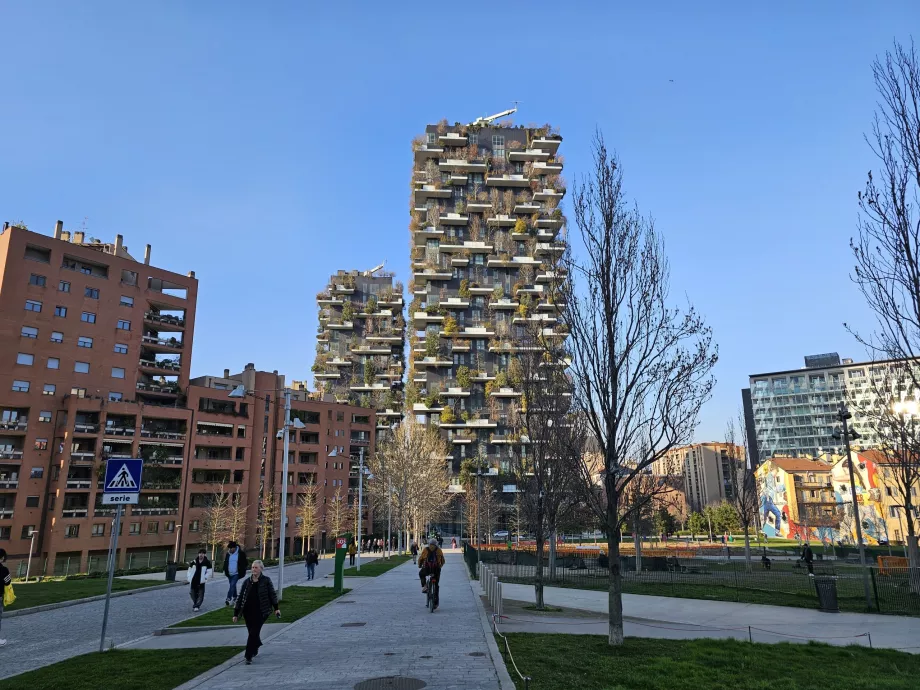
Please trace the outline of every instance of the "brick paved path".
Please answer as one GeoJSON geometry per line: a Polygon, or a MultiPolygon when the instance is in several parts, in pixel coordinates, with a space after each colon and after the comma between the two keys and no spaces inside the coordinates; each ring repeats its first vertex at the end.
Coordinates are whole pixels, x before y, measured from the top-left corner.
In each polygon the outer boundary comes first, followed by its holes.
{"type": "Polygon", "coordinates": [[[448,553],[444,570],[440,606],[432,615],[426,608],[415,566],[410,563],[393,569],[290,627],[265,645],[250,667],[243,665],[241,655],[237,664],[199,683],[193,681],[185,686],[211,690],[257,687],[350,690],[358,683],[372,678],[399,675],[424,680],[427,689],[448,690],[498,690],[500,684],[492,661],[473,590],[470,586],[461,555],[448,553]],[[365,623],[359,627],[341,627],[348,623],[365,623]]]}

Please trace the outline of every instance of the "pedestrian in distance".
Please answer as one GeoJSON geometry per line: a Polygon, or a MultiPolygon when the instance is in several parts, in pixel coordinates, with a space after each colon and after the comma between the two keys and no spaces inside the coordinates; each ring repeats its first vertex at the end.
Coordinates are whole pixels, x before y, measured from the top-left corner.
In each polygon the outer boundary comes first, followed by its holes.
{"type": "Polygon", "coordinates": [[[348,548],[349,562],[350,566],[355,566],[355,557],[357,552],[357,548],[354,540],[352,540],[348,548]]]}
{"type": "Polygon", "coordinates": [[[307,581],[315,579],[315,568],[318,563],[319,557],[315,549],[311,548],[307,551],[305,558],[307,573],[307,581]]]}
{"type": "Polygon", "coordinates": [[[814,576],[813,565],[814,555],[812,550],[807,540],[806,540],[803,548],[802,555],[802,559],[805,563],[808,570],[808,574],[812,577],[814,576]]]}
{"type": "Polygon", "coordinates": [[[225,556],[223,572],[228,579],[229,585],[225,605],[228,606],[237,601],[237,583],[240,578],[245,578],[248,571],[248,563],[245,554],[242,549],[235,541],[228,542],[228,550],[225,556]]]}
{"type": "MultiPolygon", "coordinates": [[[[2,618],[4,607],[8,602],[11,603],[14,598],[10,571],[5,564],[7,553],[4,549],[0,548],[0,635],[2,635],[2,618]]],[[[6,646],[7,641],[5,638],[0,638],[0,647],[6,646]]]]}
{"type": "Polygon", "coordinates": [[[187,579],[190,585],[190,594],[193,604],[193,612],[199,611],[204,599],[206,583],[213,573],[213,569],[211,561],[207,558],[205,549],[201,548],[198,552],[196,559],[190,563],[187,573],[187,579]]]}
{"type": "Polygon", "coordinates": [[[258,654],[258,650],[262,645],[260,637],[260,632],[265,622],[274,610],[275,616],[280,619],[281,614],[276,592],[270,578],[262,573],[264,568],[262,560],[254,560],[251,567],[251,575],[244,580],[234,611],[233,622],[236,623],[241,613],[246,624],[248,635],[245,653],[246,665],[251,664],[252,658],[258,654]]]}
{"type": "Polygon", "coordinates": [[[415,560],[418,554],[418,547],[414,540],[413,540],[410,547],[410,550],[413,560],[415,560]]]}

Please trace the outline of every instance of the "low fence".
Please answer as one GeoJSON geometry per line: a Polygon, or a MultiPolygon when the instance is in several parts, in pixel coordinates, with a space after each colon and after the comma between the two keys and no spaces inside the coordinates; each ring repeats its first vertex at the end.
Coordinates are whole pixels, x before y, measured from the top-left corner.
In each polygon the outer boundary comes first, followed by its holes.
{"type": "MultiPolygon", "coordinates": [[[[799,561],[771,561],[768,568],[760,559],[754,559],[749,567],[745,560],[710,557],[684,557],[643,554],[639,559],[632,555],[621,556],[619,560],[623,593],[721,600],[818,608],[818,600],[814,582],[806,567],[799,561]]],[[[841,610],[920,616],[920,570],[903,567],[868,567],[872,607],[866,607],[861,568],[836,562],[816,561],[813,566],[815,576],[829,576],[835,579],[841,610]]],[[[575,553],[558,556],[551,576],[546,557],[543,574],[544,585],[576,588],[607,590],[609,578],[609,560],[604,554],[590,555],[575,553]]],[[[533,583],[536,570],[535,554],[519,551],[478,550],[467,546],[463,556],[474,573],[477,557],[504,582],[533,583]]]]}

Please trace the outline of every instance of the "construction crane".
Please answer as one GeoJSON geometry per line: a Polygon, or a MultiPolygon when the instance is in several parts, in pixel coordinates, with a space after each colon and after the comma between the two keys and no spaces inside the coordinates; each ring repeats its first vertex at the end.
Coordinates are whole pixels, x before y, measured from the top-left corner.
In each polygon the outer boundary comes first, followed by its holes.
{"type": "Polygon", "coordinates": [[[477,118],[471,125],[487,125],[500,118],[505,117],[514,113],[517,111],[517,101],[513,101],[515,107],[490,116],[477,118]]]}
{"type": "Polygon", "coordinates": [[[363,275],[366,277],[371,277],[375,273],[385,267],[385,262],[380,264],[369,270],[364,272],[363,275]]]}

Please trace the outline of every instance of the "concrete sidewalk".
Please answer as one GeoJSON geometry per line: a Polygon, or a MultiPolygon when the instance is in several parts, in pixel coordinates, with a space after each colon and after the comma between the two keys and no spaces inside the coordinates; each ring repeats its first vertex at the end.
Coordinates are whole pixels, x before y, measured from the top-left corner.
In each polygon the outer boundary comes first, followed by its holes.
{"type": "Polygon", "coordinates": [[[461,556],[449,553],[442,577],[441,607],[433,614],[427,611],[414,564],[407,563],[373,579],[350,593],[289,626],[270,640],[263,637],[265,644],[251,666],[243,665],[242,654],[182,686],[181,690],[195,689],[222,690],[258,686],[315,690],[350,690],[364,680],[397,676],[423,680],[426,688],[441,690],[498,690],[502,687],[487,636],[476,599],[461,556]]]}
{"type": "MultiPolygon", "coordinates": [[[[868,632],[874,648],[900,649],[920,654],[920,618],[850,613],[826,613],[813,609],[679,598],[623,594],[623,604],[627,635],[684,639],[705,637],[749,639],[749,632],[754,641],[766,642],[811,640],[843,645],[856,644],[868,646],[869,638],[860,636],[868,632]]],[[[506,606],[505,614],[510,618],[499,627],[506,632],[554,632],[606,634],[608,592],[548,587],[544,590],[545,604],[565,609],[562,615],[536,614],[518,607],[506,606]],[[571,616],[572,611],[594,614],[596,621],[584,616],[571,616]]],[[[535,601],[533,586],[502,582],[503,600],[531,604],[535,601]]]]}

